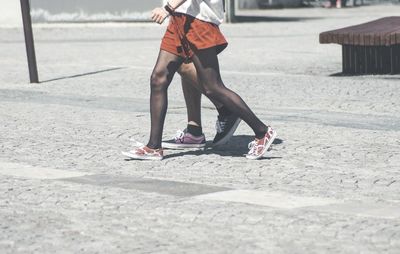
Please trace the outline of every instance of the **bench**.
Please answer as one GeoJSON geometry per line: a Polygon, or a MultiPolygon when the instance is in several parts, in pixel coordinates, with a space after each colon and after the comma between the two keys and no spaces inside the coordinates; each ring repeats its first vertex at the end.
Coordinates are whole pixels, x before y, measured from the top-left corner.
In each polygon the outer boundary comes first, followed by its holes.
{"type": "Polygon", "coordinates": [[[343,73],[356,75],[365,74],[400,74],[400,17],[395,17],[387,17],[358,25],[347,27],[340,29],[320,33],[319,39],[321,44],[334,43],[342,45],[342,65],[343,73]]]}

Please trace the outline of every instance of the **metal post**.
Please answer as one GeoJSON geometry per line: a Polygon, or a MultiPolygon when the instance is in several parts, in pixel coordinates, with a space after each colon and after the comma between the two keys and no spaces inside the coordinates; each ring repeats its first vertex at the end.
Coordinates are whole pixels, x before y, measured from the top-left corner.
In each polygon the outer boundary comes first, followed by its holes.
{"type": "Polygon", "coordinates": [[[21,6],[23,23],[25,39],[26,49],[27,54],[28,64],[30,79],[30,83],[39,83],[39,79],[38,75],[36,59],[35,52],[33,34],[32,29],[32,25],[30,11],[30,5],[29,0],[20,0],[21,6]]]}
{"type": "MultiPolygon", "coordinates": [[[[225,0],[225,4],[226,20],[227,23],[234,23],[236,21],[235,16],[235,12],[236,8],[235,4],[235,0],[225,0]]],[[[236,0],[237,3],[238,0],[236,0]]]]}

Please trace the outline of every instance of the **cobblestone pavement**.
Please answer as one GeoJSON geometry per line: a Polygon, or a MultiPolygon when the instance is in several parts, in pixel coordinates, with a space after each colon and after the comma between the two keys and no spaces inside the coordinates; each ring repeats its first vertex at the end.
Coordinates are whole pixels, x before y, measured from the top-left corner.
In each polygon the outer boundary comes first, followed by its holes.
{"type": "MultiPolygon", "coordinates": [[[[243,156],[252,137],[250,130],[243,122],[229,144],[220,150],[168,151],[166,159],[160,162],[126,161],[119,153],[129,147],[131,138],[145,142],[149,132],[148,98],[149,94],[148,80],[165,27],[149,24],[39,25],[34,28],[41,84],[27,85],[27,66],[21,29],[0,28],[0,249],[2,253],[400,253],[400,102],[400,76],[336,76],[341,70],[341,48],[337,45],[318,45],[318,34],[326,30],[360,23],[380,17],[398,15],[400,10],[398,6],[370,6],[337,10],[309,9],[270,11],[268,15],[297,17],[292,19],[277,18],[274,22],[245,23],[221,26],[231,45],[219,58],[225,83],[243,97],[259,116],[277,129],[280,138],[266,158],[260,161],[248,161],[243,156]]],[[[166,139],[185,126],[186,113],[178,76],[169,90],[170,103],[165,128],[166,139]]],[[[213,138],[216,113],[208,101],[204,100],[203,110],[204,130],[209,140],[213,138]]]]}

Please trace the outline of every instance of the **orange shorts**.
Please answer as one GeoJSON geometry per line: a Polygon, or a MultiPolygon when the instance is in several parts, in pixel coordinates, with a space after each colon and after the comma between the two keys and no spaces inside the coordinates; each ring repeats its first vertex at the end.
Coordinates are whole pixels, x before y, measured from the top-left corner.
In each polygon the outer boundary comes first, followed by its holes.
{"type": "Polygon", "coordinates": [[[196,50],[205,49],[215,47],[218,54],[226,48],[228,44],[225,38],[221,32],[218,26],[212,23],[199,20],[191,16],[179,13],[175,13],[170,19],[166,32],[162,40],[160,48],[168,52],[187,59],[192,57],[196,50]]]}

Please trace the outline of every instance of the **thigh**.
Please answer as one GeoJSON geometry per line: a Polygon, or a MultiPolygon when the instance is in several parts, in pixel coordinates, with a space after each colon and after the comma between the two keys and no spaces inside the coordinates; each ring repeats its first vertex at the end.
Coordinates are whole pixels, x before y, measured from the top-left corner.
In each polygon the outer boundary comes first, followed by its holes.
{"type": "Polygon", "coordinates": [[[182,77],[183,78],[193,80],[197,80],[197,75],[195,67],[193,63],[194,62],[189,62],[191,63],[184,63],[179,67],[178,72],[182,77]]]}
{"type": "Polygon", "coordinates": [[[192,58],[194,64],[197,72],[198,77],[203,87],[208,88],[211,86],[219,85],[223,85],[221,78],[217,53],[215,48],[210,48],[208,49],[196,50],[192,58]]]}
{"type": "Polygon", "coordinates": [[[181,57],[168,52],[163,50],[160,50],[155,66],[153,70],[153,77],[163,78],[167,78],[167,80],[171,81],[174,75],[179,68],[182,64],[184,59],[181,57]]]}

